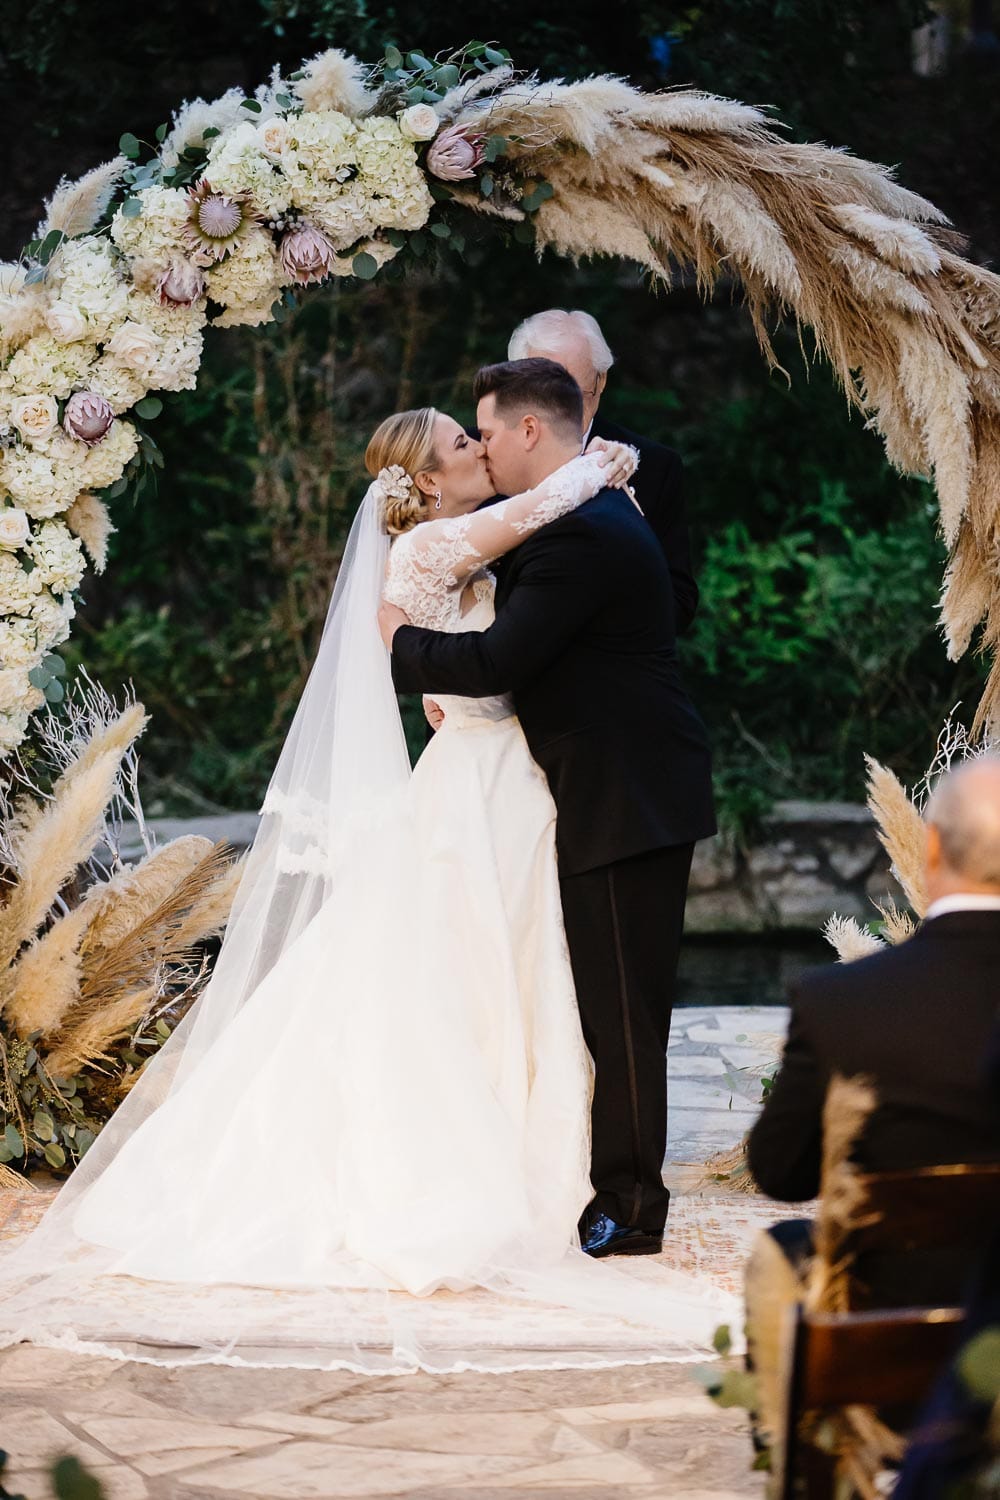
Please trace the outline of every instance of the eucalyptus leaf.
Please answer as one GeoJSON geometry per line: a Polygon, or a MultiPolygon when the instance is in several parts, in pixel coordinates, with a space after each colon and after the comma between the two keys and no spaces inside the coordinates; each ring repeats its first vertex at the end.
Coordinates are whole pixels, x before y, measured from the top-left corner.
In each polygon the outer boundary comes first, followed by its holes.
{"type": "Polygon", "coordinates": [[[213,139],[221,134],[220,128],[212,126],[205,129],[202,133],[202,141],[213,139]]]}
{"type": "Polygon", "coordinates": [[[51,674],[45,663],[41,663],[29,671],[28,676],[29,681],[32,686],[39,690],[44,690],[51,679],[51,674]]]}
{"type": "Polygon", "coordinates": [[[407,104],[416,104],[424,101],[424,90],[422,86],[418,84],[410,87],[406,92],[404,97],[407,104]]]}
{"type": "Polygon", "coordinates": [[[53,1140],[55,1133],[55,1123],[50,1115],[46,1111],[38,1110],[33,1117],[32,1126],[34,1134],[39,1141],[44,1142],[53,1140]]]}
{"type": "Polygon", "coordinates": [[[137,415],[144,419],[153,419],[160,415],[163,409],[163,403],[161,399],[155,396],[148,396],[137,402],[134,408],[137,415]]]}
{"type": "Polygon", "coordinates": [[[76,1142],[77,1150],[82,1157],[93,1143],[96,1138],[95,1133],[85,1127],[81,1127],[77,1133],[76,1142]]]}
{"type": "Polygon", "coordinates": [[[38,258],[41,263],[47,264],[55,252],[61,245],[66,238],[62,230],[52,229],[42,240],[38,253],[38,258]]]}
{"type": "Polygon", "coordinates": [[[402,67],[403,63],[403,56],[400,50],[396,46],[389,44],[385,50],[385,65],[391,69],[398,69],[402,67]]]}
{"type": "Polygon", "coordinates": [[[455,64],[444,64],[434,68],[432,76],[435,82],[445,89],[449,89],[457,86],[460,80],[460,70],[455,64]]]}
{"type": "Polygon", "coordinates": [[[420,52],[410,52],[407,57],[409,67],[418,69],[425,72],[433,72],[434,64],[420,52]]]}
{"type": "Polygon", "coordinates": [[[44,1156],[49,1165],[55,1168],[62,1168],[66,1163],[66,1154],[64,1148],[56,1142],[51,1142],[44,1147],[44,1156]]]}
{"type": "Polygon", "coordinates": [[[370,280],[375,276],[378,270],[378,263],[374,257],[366,251],[355,256],[352,262],[353,274],[361,280],[370,280]]]}
{"type": "Polygon", "coordinates": [[[121,153],[130,159],[135,160],[140,155],[141,145],[136,136],[130,132],[126,132],[120,137],[119,146],[121,153]]]}
{"type": "Polygon", "coordinates": [[[3,1139],[0,1137],[0,1164],[5,1164],[9,1162],[13,1159],[13,1154],[8,1147],[3,1139]]]}
{"type": "Polygon", "coordinates": [[[109,498],[113,499],[117,498],[124,493],[128,486],[128,479],[123,476],[116,481],[107,491],[109,498]]]}
{"type": "Polygon", "coordinates": [[[36,265],[29,269],[25,277],[24,285],[32,285],[45,279],[46,272],[44,266],[36,265]]]}
{"type": "Polygon", "coordinates": [[[448,239],[451,233],[449,225],[438,222],[430,226],[430,233],[440,239],[448,239]]]}
{"type": "Polygon", "coordinates": [[[291,109],[295,101],[292,96],[287,93],[283,92],[275,95],[275,101],[281,109],[291,109]]]}
{"type": "Polygon", "coordinates": [[[24,1156],[24,1143],[20,1134],[14,1124],[7,1124],[2,1138],[12,1157],[19,1159],[24,1156]]]}
{"type": "Polygon", "coordinates": [[[497,66],[503,64],[507,59],[506,55],[502,52],[490,46],[485,46],[483,53],[486,61],[492,65],[497,66]]]}
{"type": "Polygon", "coordinates": [[[65,661],[55,653],[51,653],[44,658],[44,664],[48,669],[53,677],[64,678],[67,670],[65,661]]]}
{"type": "Polygon", "coordinates": [[[495,184],[493,176],[489,173],[484,173],[480,179],[480,189],[482,196],[487,197],[491,196],[493,192],[495,184]]]}
{"type": "Polygon", "coordinates": [[[62,683],[57,678],[52,678],[46,685],[44,689],[44,694],[47,701],[53,704],[57,704],[63,701],[65,696],[65,690],[62,683]]]}
{"type": "Polygon", "coordinates": [[[22,569],[26,574],[31,574],[35,569],[36,565],[34,560],[28,552],[23,552],[20,557],[20,562],[22,569]]]}
{"type": "Polygon", "coordinates": [[[128,219],[138,218],[142,212],[142,203],[140,199],[136,197],[128,197],[122,205],[122,212],[124,217],[128,219]]]}
{"type": "Polygon", "coordinates": [[[245,110],[251,113],[258,114],[262,112],[262,106],[260,102],[255,99],[245,98],[241,103],[240,107],[245,110]]]}
{"type": "Polygon", "coordinates": [[[168,131],[168,126],[166,123],[162,123],[156,128],[155,135],[155,140],[159,143],[163,143],[168,131]]]}

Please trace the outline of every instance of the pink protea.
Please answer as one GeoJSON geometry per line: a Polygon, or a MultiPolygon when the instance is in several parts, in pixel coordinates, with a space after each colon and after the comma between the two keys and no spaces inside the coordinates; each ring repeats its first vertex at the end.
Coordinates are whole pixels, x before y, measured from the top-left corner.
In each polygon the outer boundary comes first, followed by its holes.
{"type": "Polygon", "coordinates": [[[286,274],[293,282],[302,285],[320,281],[329,275],[336,257],[336,251],[331,241],[322,231],[309,224],[301,224],[283,235],[280,246],[281,263],[286,274]]]}
{"type": "Polygon", "coordinates": [[[157,291],[160,304],[187,307],[191,306],[204,294],[207,284],[206,278],[202,270],[184,257],[179,256],[174,258],[160,276],[157,283],[157,291]]]}
{"type": "Polygon", "coordinates": [[[484,136],[461,126],[451,126],[439,134],[432,142],[427,152],[426,165],[429,172],[444,181],[457,181],[473,177],[484,156],[484,136]]]}
{"type": "Polygon", "coordinates": [[[259,220],[250,205],[248,195],[244,193],[216,193],[208,179],[204,179],[188,190],[189,218],[184,233],[200,264],[210,264],[221,259],[236,247],[247,232],[259,220]]]}
{"type": "Polygon", "coordinates": [[[90,446],[95,446],[106,436],[115,419],[112,407],[102,395],[92,391],[74,393],[66,404],[63,420],[63,426],[68,435],[90,446]]]}

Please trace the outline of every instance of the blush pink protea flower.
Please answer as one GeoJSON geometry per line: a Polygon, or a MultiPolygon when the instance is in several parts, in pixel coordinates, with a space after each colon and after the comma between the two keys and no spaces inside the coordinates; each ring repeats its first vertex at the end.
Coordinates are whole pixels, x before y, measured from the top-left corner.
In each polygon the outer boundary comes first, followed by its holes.
{"type": "Polygon", "coordinates": [[[426,162],[427,170],[443,181],[457,181],[473,177],[484,156],[484,137],[462,126],[451,126],[439,134],[432,142],[427,153],[426,162]]]}
{"type": "Polygon", "coordinates": [[[63,426],[68,435],[93,447],[106,436],[116,418],[108,401],[97,392],[87,391],[74,393],[66,404],[63,420],[63,426]]]}
{"type": "Polygon", "coordinates": [[[160,276],[157,283],[157,291],[160,305],[187,307],[192,305],[204,294],[207,284],[206,278],[202,270],[184,257],[179,256],[174,258],[160,276]]]}
{"type": "Polygon", "coordinates": [[[280,246],[280,253],[283,269],[293,282],[303,285],[320,281],[329,275],[336,256],[334,245],[323,232],[311,225],[301,224],[283,235],[280,246]]]}
{"type": "Polygon", "coordinates": [[[219,260],[236,247],[249,228],[258,222],[258,216],[253,212],[247,194],[215,192],[208,179],[202,179],[196,186],[188,190],[189,218],[183,234],[201,264],[210,264],[219,260]]]}

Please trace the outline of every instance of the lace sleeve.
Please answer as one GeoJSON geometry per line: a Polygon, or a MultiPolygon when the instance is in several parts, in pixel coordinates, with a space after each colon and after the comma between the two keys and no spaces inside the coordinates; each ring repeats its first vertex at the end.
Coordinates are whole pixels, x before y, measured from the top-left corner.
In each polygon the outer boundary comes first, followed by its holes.
{"type": "Polygon", "coordinates": [[[482,567],[511,550],[532,533],[572,511],[603,488],[606,472],[597,454],[587,454],[569,461],[534,489],[465,516],[423,523],[406,537],[410,565],[435,580],[437,587],[454,588],[482,567]]]}

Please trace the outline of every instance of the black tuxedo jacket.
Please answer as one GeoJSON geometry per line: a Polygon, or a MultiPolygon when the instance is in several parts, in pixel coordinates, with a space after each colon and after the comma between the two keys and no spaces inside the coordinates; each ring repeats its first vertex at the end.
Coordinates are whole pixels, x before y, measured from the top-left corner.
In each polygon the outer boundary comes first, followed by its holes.
{"type": "Polygon", "coordinates": [[[683,494],[683,465],[679,454],[673,450],[605,419],[599,411],[592,426],[591,435],[607,440],[628,443],[637,449],[641,462],[632,483],[636,497],[666,556],[674,595],[676,632],[680,635],[689,627],[697,609],[699,593],[693,571],[683,494]]]}
{"type": "MultiPolygon", "coordinates": [[[[926,921],[909,941],[864,959],[808,971],[793,989],[790,1027],[782,1064],[749,1142],[749,1165],[758,1185],[771,1197],[792,1202],[812,1198],[819,1191],[823,1098],[833,1073],[870,1076],[879,1099],[854,1155],[865,1171],[903,1170],[964,1161],[1000,1160],[1000,1108],[986,1071],[1000,1006],[1000,912],[954,912],[926,921]]],[[[943,1292],[961,1292],[948,1263],[913,1256],[903,1265],[869,1265],[863,1275],[890,1300],[935,1300],[943,1292]]]]}
{"type": "Polygon", "coordinates": [[[510,691],[533,756],[546,773],[558,809],[557,840],[561,875],[577,874],[659,847],[695,841],[714,832],[709,751],[705,730],[682,685],[676,655],[673,598],[665,557],[649,526],[624,493],[606,489],[569,515],[541,529],[510,554],[498,572],[496,621],[488,631],[447,634],[405,625],[395,633],[392,656],[394,681],[398,691],[480,697],[510,691]]]}

